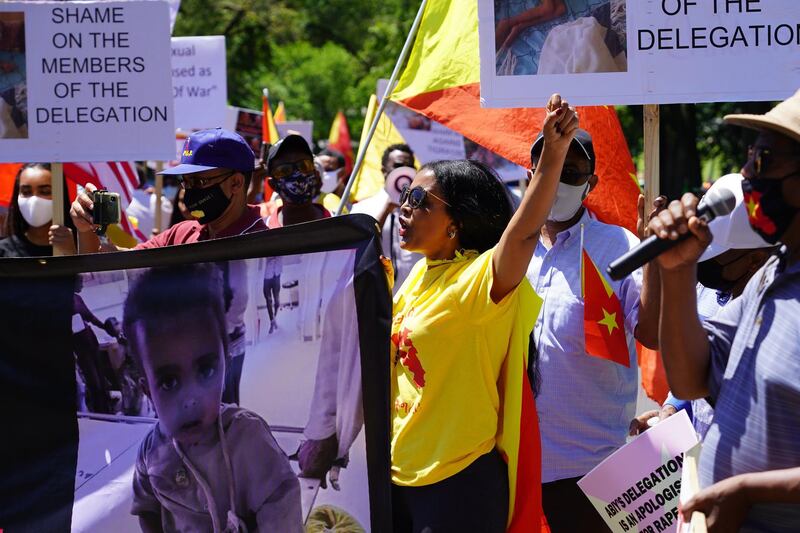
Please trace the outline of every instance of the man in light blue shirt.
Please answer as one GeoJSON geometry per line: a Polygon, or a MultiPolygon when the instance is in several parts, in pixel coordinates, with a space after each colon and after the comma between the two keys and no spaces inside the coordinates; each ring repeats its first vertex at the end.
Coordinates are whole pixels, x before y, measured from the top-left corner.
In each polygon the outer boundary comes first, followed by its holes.
{"type": "MultiPolygon", "coordinates": [[[[602,273],[609,263],[639,243],[639,239],[624,228],[599,222],[589,215],[581,203],[596,185],[595,156],[590,135],[581,129],[577,134],[565,161],[555,202],[541,233],[527,276],[543,303],[532,337],[534,377],[542,445],[543,508],[552,532],[607,531],[602,518],[577,486],[577,481],[625,443],[637,396],[637,364],[635,340],[654,348],[657,342],[658,293],[647,290],[647,286],[658,288],[657,271],[645,273],[649,281],[643,289],[643,272],[639,270],[619,282],[609,282],[621,304],[623,315],[617,319],[618,327],[624,328],[629,352],[621,356],[627,365],[586,354],[584,331],[584,303],[581,287],[582,246],[602,273]]],[[[544,142],[540,135],[531,148],[532,169],[536,167],[544,142]]],[[[640,219],[644,216],[644,198],[639,199],[640,219]]]]}

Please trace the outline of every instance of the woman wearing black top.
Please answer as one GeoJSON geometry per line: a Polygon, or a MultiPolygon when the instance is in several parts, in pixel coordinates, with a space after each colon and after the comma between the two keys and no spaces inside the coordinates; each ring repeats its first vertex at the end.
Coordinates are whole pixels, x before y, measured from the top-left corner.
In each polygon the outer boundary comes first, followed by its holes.
{"type": "Polygon", "coordinates": [[[45,163],[29,163],[22,167],[16,177],[6,224],[6,238],[0,241],[0,257],[18,257],[49,256],[53,254],[53,245],[59,247],[67,253],[75,253],[74,229],[69,214],[69,204],[65,194],[63,206],[66,224],[62,226],[52,225],[52,189],[50,165],[45,163]]]}

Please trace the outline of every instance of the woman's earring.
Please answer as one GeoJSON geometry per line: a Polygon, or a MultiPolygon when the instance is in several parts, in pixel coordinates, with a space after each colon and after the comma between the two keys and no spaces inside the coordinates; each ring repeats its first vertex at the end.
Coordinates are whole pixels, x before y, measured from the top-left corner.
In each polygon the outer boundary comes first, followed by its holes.
{"type": "Polygon", "coordinates": [[[451,230],[448,232],[448,236],[450,239],[454,239],[456,235],[456,231],[455,230],[451,230]]]}

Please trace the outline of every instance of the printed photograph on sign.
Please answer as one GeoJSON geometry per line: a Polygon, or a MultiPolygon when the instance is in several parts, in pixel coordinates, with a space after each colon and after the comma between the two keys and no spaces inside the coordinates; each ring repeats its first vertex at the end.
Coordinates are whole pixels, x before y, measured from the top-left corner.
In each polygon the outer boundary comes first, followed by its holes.
{"type": "Polygon", "coordinates": [[[257,112],[238,108],[235,125],[235,131],[238,133],[247,141],[254,153],[259,154],[262,141],[262,114],[257,112]]]}
{"type": "Polygon", "coordinates": [[[0,17],[0,139],[28,138],[28,114],[25,39],[25,12],[1,12],[0,17]]]}
{"type": "Polygon", "coordinates": [[[134,461],[131,487],[118,487],[125,494],[118,520],[128,519],[130,509],[141,518],[153,512],[165,526],[201,528],[212,523],[171,510],[171,500],[198,512],[214,506],[195,489],[207,483],[220,508],[228,508],[229,497],[236,501],[236,516],[251,530],[264,527],[297,532],[304,522],[348,521],[359,532],[369,526],[369,500],[360,385],[358,337],[352,281],[354,251],[337,251],[206,264],[82,274],[76,277],[72,323],[80,439],[75,494],[85,493],[75,519],[92,521],[91,495],[98,483],[106,483],[103,452],[113,440],[118,448],[139,448],[135,455],[111,457],[111,461],[134,461]]]}
{"type": "Polygon", "coordinates": [[[594,73],[627,72],[626,0],[495,0],[495,29],[496,73],[503,76],[594,73]]]}

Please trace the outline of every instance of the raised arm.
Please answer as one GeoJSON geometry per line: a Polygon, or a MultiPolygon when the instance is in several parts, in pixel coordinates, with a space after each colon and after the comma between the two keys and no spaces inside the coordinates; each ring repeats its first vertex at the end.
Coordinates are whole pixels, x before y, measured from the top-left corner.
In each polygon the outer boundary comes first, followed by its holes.
{"type": "Polygon", "coordinates": [[[517,287],[526,273],[538,240],[541,227],[545,222],[554,201],[563,165],[572,140],[578,128],[578,114],[558,94],[554,94],[548,103],[543,127],[544,145],[539,162],[520,205],[500,239],[493,256],[493,264],[494,278],[491,293],[492,300],[498,302],[517,287]]]}

